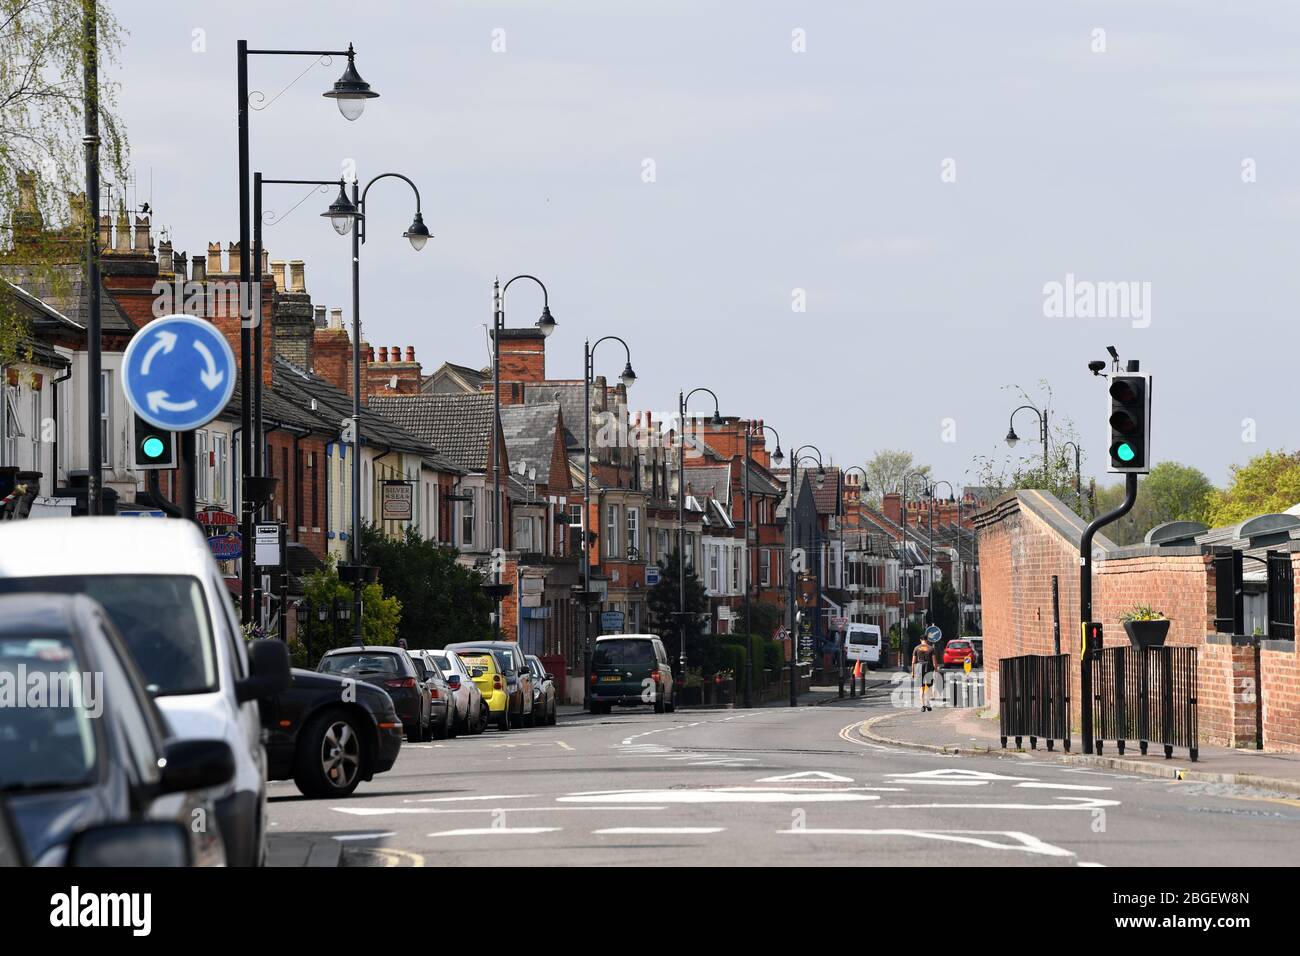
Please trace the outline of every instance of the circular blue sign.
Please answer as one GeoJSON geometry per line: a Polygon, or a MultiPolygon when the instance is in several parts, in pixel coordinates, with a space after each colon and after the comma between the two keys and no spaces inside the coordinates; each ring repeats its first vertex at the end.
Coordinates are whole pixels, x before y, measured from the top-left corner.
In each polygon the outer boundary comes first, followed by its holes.
{"type": "Polygon", "coordinates": [[[216,326],[207,320],[185,315],[169,315],[154,320],[138,330],[124,353],[122,381],[123,390],[130,405],[144,420],[157,427],[173,431],[191,431],[213,420],[229,402],[235,385],[235,358],[232,349],[216,326]]]}

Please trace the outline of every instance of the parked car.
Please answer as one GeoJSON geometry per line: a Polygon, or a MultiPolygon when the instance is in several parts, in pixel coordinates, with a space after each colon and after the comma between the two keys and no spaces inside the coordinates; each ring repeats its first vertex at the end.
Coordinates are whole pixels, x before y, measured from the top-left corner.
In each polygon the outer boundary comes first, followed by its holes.
{"type": "Polygon", "coordinates": [[[462,658],[456,652],[427,650],[421,652],[430,665],[441,670],[451,692],[458,731],[473,734],[481,734],[489,722],[489,709],[478,686],[473,679],[462,658]]]}
{"type": "Polygon", "coordinates": [[[497,657],[488,651],[477,652],[469,650],[451,652],[462,660],[488,709],[488,720],[499,732],[510,730],[511,696],[506,689],[506,682],[497,657]]]}
{"type": "Polygon", "coordinates": [[[972,649],[974,653],[973,667],[983,667],[984,663],[984,649],[983,637],[979,635],[967,635],[962,638],[968,640],[971,644],[972,649]]]}
{"type": "Polygon", "coordinates": [[[455,736],[457,731],[454,702],[450,688],[440,669],[433,665],[418,651],[408,651],[429,695],[432,737],[440,740],[455,736]]]}
{"type": "Polygon", "coordinates": [[[340,797],[350,795],[361,782],[373,779],[374,775],[392,769],[401,747],[403,726],[390,696],[380,688],[364,681],[351,681],[341,676],[294,668],[289,688],[276,695],[263,708],[263,721],[267,732],[268,778],[274,780],[293,779],[300,792],[307,797],[340,797]]]}
{"type": "Polygon", "coordinates": [[[229,865],[261,865],[266,859],[266,762],[258,703],[288,687],[291,670],[286,646],[279,640],[245,641],[227,589],[207,543],[195,523],[180,520],[79,517],[13,522],[4,531],[4,547],[0,549],[0,593],[45,592],[87,595],[99,601],[120,634],[175,739],[189,741],[224,739],[234,754],[235,777],[211,792],[229,865]]]}
{"type": "Polygon", "coordinates": [[[861,660],[867,669],[874,670],[880,666],[883,645],[879,625],[856,622],[847,623],[846,636],[846,660],[851,665],[861,660]]]}
{"type": "Polygon", "coordinates": [[[536,723],[547,725],[555,725],[557,721],[557,694],[553,676],[545,670],[544,666],[538,657],[533,654],[526,657],[533,675],[534,710],[536,723]]]}
{"type": "Polygon", "coordinates": [[[0,794],[5,797],[21,857],[32,865],[63,865],[76,834],[90,827],[159,821],[185,825],[186,859],[198,865],[225,865],[226,858],[219,825],[196,828],[188,825],[197,819],[217,820],[209,788],[227,784],[235,773],[234,756],[224,740],[176,740],[170,733],[123,641],[99,603],[82,595],[24,594],[0,597],[0,682],[18,690],[19,698],[0,707],[0,794]],[[25,695],[35,680],[59,697],[30,702],[25,695]]]}
{"type": "Polygon", "coordinates": [[[522,649],[518,643],[505,641],[485,641],[448,644],[445,649],[457,652],[470,651],[487,652],[493,654],[503,678],[504,689],[509,698],[508,719],[510,726],[517,727],[532,726],[534,722],[532,683],[532,673],[522,649]]]}
{"type": "Polygon", "coordinates": [[[946,643],[942,657],[942,663],[944,667],[957,666],[963,666],[967,661],[971,661],[971,666],[975,667],[975,652],[971,642],[964,639],[953,638],[946,643]]]}
{"type": "Polygon", "coordinates": [[[335,649],[327,652],[318,663],[317,671],[372,684],[383,689],[392,700],[397,714],[405,729],[407,741],[413,743],[427,741],[430,737],[432,726],[431,700],[426,684],[406,650],[390,646],[364,646],[335,649]]]}
{"type": "Polygon", "coordinates": [[[655,714],[675,711],[675,692],[673,675],[666,650],[657,635],[608,635],[597,638],[592,660],[588,691],[589,709],[594,714],[609,713],[613,705],[630,706],[652,704],[655,714]]]}

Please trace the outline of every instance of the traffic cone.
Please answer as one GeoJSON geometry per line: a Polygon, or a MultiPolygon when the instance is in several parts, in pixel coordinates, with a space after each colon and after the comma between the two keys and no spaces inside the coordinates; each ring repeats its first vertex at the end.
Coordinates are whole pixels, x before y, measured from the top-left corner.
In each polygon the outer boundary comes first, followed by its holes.
{"type": "Polygon", "coordinates": [[[859,659],[855,664],[853,675],[854,679],[857,680],[862,678],[862,663],[859,659]]]}

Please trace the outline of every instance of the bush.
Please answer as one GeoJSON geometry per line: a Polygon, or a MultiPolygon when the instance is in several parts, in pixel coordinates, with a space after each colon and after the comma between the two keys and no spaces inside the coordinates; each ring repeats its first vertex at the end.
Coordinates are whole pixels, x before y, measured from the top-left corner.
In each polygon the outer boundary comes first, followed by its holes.
{"type": "Polygon", "coordinates": [[[783,654],[781,645],[776,641],[768,639],[759,634],[747,635],[738,634],[722,637],[723,646],[734,647],[741,656],[740,661],[736,666],[738,684],[743,687],[743,657],[748,643],[749,658],[752,664],[753,684],[755,688],[762,686],[762,674],[765,668],[777,671],[783,666],[783,654]]]}

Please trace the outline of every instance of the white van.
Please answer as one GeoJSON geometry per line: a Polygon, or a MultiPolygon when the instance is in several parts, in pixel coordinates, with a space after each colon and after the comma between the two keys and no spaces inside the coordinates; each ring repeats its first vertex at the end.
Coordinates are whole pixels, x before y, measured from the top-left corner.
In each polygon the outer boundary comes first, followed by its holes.
{"type": "Polygon", "coordinates": [[[883,647],[879,625],[862,623],[848,623],[846,630],[846,659],[851,664],[861,660],[872,671],[880,666],[883,647]]]}

